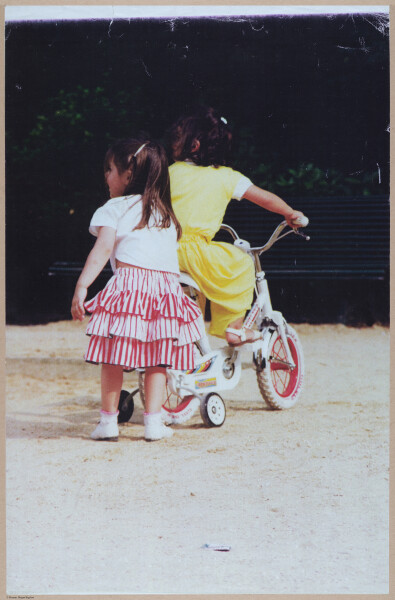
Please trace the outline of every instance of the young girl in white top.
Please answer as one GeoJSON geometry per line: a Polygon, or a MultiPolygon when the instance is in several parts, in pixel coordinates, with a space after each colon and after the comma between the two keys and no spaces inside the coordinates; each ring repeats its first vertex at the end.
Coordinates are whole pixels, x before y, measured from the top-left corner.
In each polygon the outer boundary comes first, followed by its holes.
{"type": "Polygon", "coordinates": [[[71,312],[74,320],[83,320],[86,310],[92,314],[86,330],[91,339],[85,356],[86,361],[101,364],[101,397],[102,401],[101,420],[91,436],[95,440],[118,440],[117,414],[124,370],[143,367],[146,372],[146,411],[144,415],[145,439],[151,440],[169,437],[173,432],[162,424],[161,411],[166,381],[166,368],[189,369],[194,367],[193,344],[205,334],[202,314],[196,304],[184,294],[179,283],[179,271],[177,255],[177,241],[181,234],[181,227],[171,207],[168,165],[164,149],[156,142],[150,141],[143,144],[135,139],[117,141],[107,152],[104,163],[105,177],[111,199],[94,213],[89,230],[97,239],[78,280],[72,302],[71,312]],[[114,273],[104,289],[89,301],[85,302],[88,288],[98,276],[109,259],[114,273]]]}

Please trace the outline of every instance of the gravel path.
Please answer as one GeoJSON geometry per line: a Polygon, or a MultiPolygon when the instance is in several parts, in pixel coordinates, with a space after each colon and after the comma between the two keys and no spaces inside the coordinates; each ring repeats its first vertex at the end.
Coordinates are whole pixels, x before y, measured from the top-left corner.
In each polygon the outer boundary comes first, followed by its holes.
{"type": "MultiPolygon", "coordinates": [[[[294,325],[303,343],[306,365],[306,387],[300,403],[288,411],[269,411],[260,397],[253,369],[245,367],[238,388],[226,394],[227,419],[220,429],[205,429],[199,414],[177,429],[173,438],[155,443],[144,442],[141,403],[137,399],[132,421],[122,426],[119,443],[95,443],[88,438],[99,416],[99,369],[80,360],[86,344],[84,325],[67,321],[43,326],[7,327],[7,594],[16,595],[151,594],[388,594],[389,402],[389,330],[382,327],[355,329],[342,326],[294,325]],[[229,552],[219,552],[202,547],[207,543],[232,546],[229,552]]],[[[134,374],[126,376],[124,387],[131,390],[137,383],[134,374]]]]}

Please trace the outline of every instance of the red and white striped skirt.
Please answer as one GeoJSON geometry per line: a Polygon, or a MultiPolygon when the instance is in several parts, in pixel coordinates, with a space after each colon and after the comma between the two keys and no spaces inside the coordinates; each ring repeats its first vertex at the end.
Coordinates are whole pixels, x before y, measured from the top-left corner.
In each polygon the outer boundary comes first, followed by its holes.
{"type": "Polygon", "coordinates": [[[177,274],[138,268],[118,268],[101,292],[85,303],[86,310],[92,314],[85,332],[91,337],[84,360],[98,364],[109,364],[122,366],[126,369],[163,365],[182,370],[194,368],[193,343],[204,335],[204,321],[199,307],[183,291],[177,274]]]}

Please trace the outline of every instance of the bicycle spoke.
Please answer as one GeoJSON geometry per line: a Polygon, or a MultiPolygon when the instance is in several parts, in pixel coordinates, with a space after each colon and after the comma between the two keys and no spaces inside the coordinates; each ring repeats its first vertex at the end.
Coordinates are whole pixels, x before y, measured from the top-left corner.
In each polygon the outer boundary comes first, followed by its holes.
{"type": "Polygon", "coordinates": [[[290,365],[286,351],[286,346],[280,336],[279,332],[274,332],[269,348],[268,364],[262,369],[257,371],[257,378],[260,391],[265,401],[271,408],[280,409],[289,408],[294,405],[300,395],[302,387],[304,371],[303,355],[296,332],[288,325],[289,331],[287,338],[289,348],[294,365],[290,365]]]}
{"type": "Polygon", "coordinates": [[[276,370],[278,371],[273,371],[275,388],[280,394],[284,393],[288,385],[289,381],[289,375],[287,371],[283,370],[276,370]]]}
{"type": "MultiPolygon", "coordinates": [[[[272,355],[270,358],[271,372],[273,384],[278,394],[285,396],[287,393],[289,386],[293,386],[298,374],[297,366],[295,369],[290,369],[290,365],[288,361],[285,346],[281,338],[279,336],[272,348],[272,355]]],[[[291,346],[291,353],[293,356],[293,349],[291,346]]]]}

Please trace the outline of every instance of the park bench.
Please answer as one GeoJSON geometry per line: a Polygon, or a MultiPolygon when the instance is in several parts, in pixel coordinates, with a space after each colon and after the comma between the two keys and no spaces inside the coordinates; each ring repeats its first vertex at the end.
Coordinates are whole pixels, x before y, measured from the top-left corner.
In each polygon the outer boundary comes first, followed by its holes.
{"type": "MultiPolygon", "coordinates": [[[[307,279],[352,279],[383,280],[388,277],[389,269],[390,222],[389,207],[389,197],[384,195],[375,197],[319,198],[307,198],[293,199],[289,201],[293,208],[304,212],[311,222],[304,232],[311,238],[307,243],[293,234],[281,241],[261,257],[262,266],[268,277],[272,278],[307,279]]],[[[241,238],[245,238],[254,246],[261,246],[270,235],[279,220],[278,216],[263,210],[244,200],[239,203],[233,201],[228,207],[224,221],[235,228],[241,238]]],[[[230,241],[229,235],[221,231],[215,238],[230,241]]]]}
{"type": "MultiPolygon", "coordinates": [[[[389,197],[384,196],[358,197],[304,198],[288,200],[292,207],[302,211],[310,218],[309,226],[301,231],[310,237],[309,241],[294,235],[289,235],[261,256],[262,267],[269,281],[273,304],[286,315],[290,322],[308,322],[312,323],[337,322],[354,325],[369,325],[379,322],[385,324],[389,323],[389,258],[390,230],[389,197]]],[[[279,216],[268,212],[247,201],[230,202],[223,221],[234,228],[241,238],[248,240],[252,246],[261,246],[269,237],[281,220],[279,216]]],[[[76,281],[83,265],[79,262],[57,261],[49,269],[53,290],[57,295],[56,303],[60,306],[64,302],[64,314],[69,314],[69,304],[76,281]]],[[[100,290],[111,275],[110,267],[106,267],[90,289],[90,296],[100,290]]],[[[220,230],[214,240],[232,241],[228,232],[220,230]]]]}
{"type": "MultiPolygon", "coordinates": [[[[319,198],[294,199],[290,202],[295,209],[301,210],[309,217],[310,223],[304,231],[311,239],[307,242],[296,236],[288,236],[261,257],[263,269],[269,278],[306,279],[352,279],[383,280],[388,277],[389,271],[390,220],[389,213],[389,197],[384,195],[375,197],[319,198]]],[[[278,215],[267,212],[247,201],[231,202],[225,214],[224,222],[236,229],[240,237],[249,241],[252,246],[263,245],[281,219],[278,215]]],[[[58,261],[49,266],[49,275],[77,278],[83,263],[58,261]]],[[[231,242],[229,234],[221,230],[214,239],[231,242]]],[[[107,276],[111,274],[110,268],[106,266],[103,275],[107,276]]]]}

